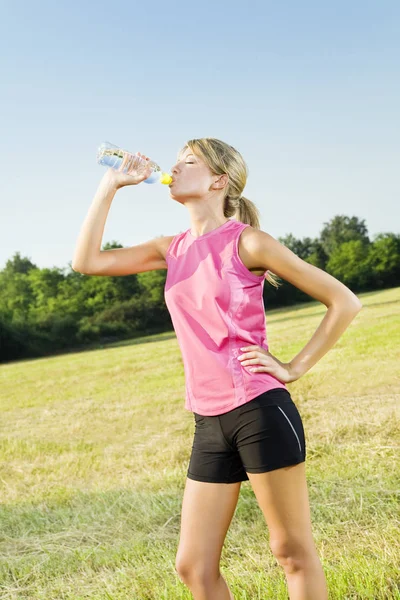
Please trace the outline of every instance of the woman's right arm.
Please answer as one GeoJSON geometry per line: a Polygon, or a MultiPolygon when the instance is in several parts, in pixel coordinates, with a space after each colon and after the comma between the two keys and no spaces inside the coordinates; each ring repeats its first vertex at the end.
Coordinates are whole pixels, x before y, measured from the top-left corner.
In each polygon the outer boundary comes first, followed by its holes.
{"type": "Polygon", "coordinates": [[[127,275],[147,271],[167,268],[165,260],[165,253],[168,246],[174,236],[168,236],[157,238],[135,246],[101,251],[101,245],[106,219],[113,199],[118,189],[124,185],[136,185],[148,177],[151,171],[145,170],[141,176],[134,178],[109,168],[102,178],[79,234],[72,262],[72,270],[88,275],[127,275]]]}

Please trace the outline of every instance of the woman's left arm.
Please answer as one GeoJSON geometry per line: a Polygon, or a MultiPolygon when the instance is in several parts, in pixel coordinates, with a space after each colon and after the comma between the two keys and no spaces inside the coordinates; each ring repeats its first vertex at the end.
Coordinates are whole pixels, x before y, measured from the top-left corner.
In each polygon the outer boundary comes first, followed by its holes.
{"type": "Polygon", "coordinates": [[[255,371],[265,371],[269,372],[285,383],[297,380],[322,358],[340,337],[361,309],[362,304],[356,295],[347,287],[331,275],[301,259],[289,249],[267,233],[263,231],[251,228],[251,235],[243,236],[243,248],[254,264],[277,275],[312,297],[326,305],[328,309],[321,322],[309,341],[299,353],[288,363],[283,363],[266,351],[258,346],[251,346],[243,347],[244,354],[238,357],[242,365],[263,365],[254,367],[255,371]]]}

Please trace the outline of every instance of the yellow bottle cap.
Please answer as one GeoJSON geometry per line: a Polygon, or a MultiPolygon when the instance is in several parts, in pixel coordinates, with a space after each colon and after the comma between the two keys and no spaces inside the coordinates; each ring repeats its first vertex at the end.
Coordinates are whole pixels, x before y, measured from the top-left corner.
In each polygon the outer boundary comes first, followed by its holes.
{"type": "Polygon", "coordinates": [[[168,185],[172,182],[172,176],[166,173],[162,173],[160,180],[160,183],[168,185]]]}

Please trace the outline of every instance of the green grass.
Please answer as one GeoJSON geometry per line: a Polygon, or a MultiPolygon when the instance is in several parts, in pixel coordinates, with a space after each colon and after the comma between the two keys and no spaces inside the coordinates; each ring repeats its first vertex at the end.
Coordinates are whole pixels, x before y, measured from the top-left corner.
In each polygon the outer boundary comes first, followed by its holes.
{"type": "MultiPolygon", "coordinates": [[[[0,502],[0,598],[5,599],[181,600],[193,598],[189,590],[179,579],[174,566],[179,536],[181,503],[194,430],[193,415],[184,409],[184,371],[176,337],[166,334],[85,352],[1,365],[0,502]]],[[[314,537],[327,578],[331,600],[400,599],[399,409],[400,288],[359,295],[364,307],[338,342],[306,375],[288,386],[303,418],[307,444],[307,471],[314,537]]],[[[268,530],[248,480],[242,484],[238,505],[222,551],[221,570],[237,600],[288,599],[285,578],[268,547],[268,530]]],[[[267,331],[271,352],[282,360],[289,360],[301,349],[314,332],[327,309],[318,302],[290,308],[267,311],[267,331]]]]}

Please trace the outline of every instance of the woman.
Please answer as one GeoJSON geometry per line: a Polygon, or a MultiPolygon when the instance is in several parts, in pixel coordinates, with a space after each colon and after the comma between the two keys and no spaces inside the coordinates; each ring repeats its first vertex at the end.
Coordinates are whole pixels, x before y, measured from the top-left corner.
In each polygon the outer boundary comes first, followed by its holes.
{"type": "Polygon", "coordinates": [[[138,184],[150,175],[148,165],[132,176],[109,169],[103,177],[80,233],[72,266],[74,270],[93,275],[124,275],[158,269],[168,269],[165,296],[182,354],[185,371],[186,393],[185,408],[195,414],[195,433],[183,498],[180,541],[176,559],[176,570],[197,600],[229,600],[233,598],[219,569],[222,547],[237,504],[241,481],[249,480],[269,528],[271,550],[284,571],[291,600],[323,600],[328,597],[326,582],[313,540],[305,468],[306,449],[302,420],[286,386],[306,373],[338,340],[362,307],[358,298],[343,284],[325,272],[305,262],[259,227],[258,210],[252,202],[241,195],[246,184],[247,170],[244,160],[235,148],[215,138],[188,140],[171,171],[170,197],[188,208],[192,228],[173,236],[165,236],[128,248],[100,251],[105,221],[113,196],[121,186],[138,184]],[[289,363],[282,362],[268,351],[262,291],[265,279],[277,287],[276,274],[327,306],[327,312],[309,342],[289,363]]]}

